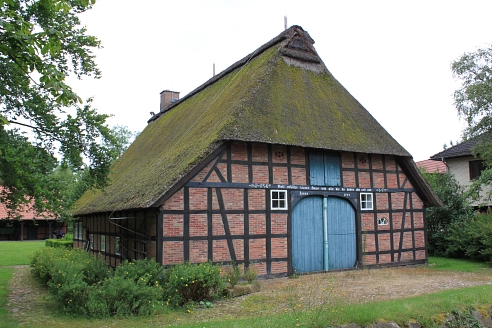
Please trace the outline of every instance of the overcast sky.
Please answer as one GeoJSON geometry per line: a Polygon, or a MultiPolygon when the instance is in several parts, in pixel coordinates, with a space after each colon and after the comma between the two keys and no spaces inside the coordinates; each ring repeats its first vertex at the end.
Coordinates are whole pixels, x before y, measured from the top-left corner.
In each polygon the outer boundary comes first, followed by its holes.
{"type": "Polygon", "coordinates": [[[160,92],[165,89],[181,92],[181,98],[212,76],[214,62],[217,74],[284,31],[284,15],[289,25],[301,25],[315,41],[315,48],[329,70],[342,84],[417,161],[426,159],[442,150],[445,143],[459,140],[464,124],[459,118],[453,104],[452,94],[459,84],[453,77],[450,68],[451,62],[463,54],[492,44],[492,1],[463,0],[459,1],[380,1],[374,0],[304,1],[242,1],[173,1],[151,0],[136,1],[122,0],[115,1],[98,0],[93,9],[80,16],[89,33],[102,40],[103,48],[96,52],[98,64],[104,76],[99,80],[85,79],[73,86],[83,98],[94,96],[94,105],[99,112],[115,115],[107,122],[111,125],[123,125],[134,131],[144,130],[151,113],[159,110],[160,92]]]}

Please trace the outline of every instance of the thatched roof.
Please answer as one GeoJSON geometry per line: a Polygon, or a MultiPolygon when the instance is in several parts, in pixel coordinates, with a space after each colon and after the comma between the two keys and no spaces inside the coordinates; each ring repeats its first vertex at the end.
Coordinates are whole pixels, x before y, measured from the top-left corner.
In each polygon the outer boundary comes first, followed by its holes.
{"type": "Polygon", "coordinates": [[[315,51],[311,37],[300,26],[293,26],[255,51],[205,83],[180,100],[153,117],[145,129],[112,168],[112,184],[103,191],[89,191],[79,201],[75,214],[83,214],[152,207],[177,182],[224,141],[233,140],[291,145],[341,151],[384,154],[410,157],[409,153],[394,140],[385,130],[339,82],[333,77],[315,51]]]}

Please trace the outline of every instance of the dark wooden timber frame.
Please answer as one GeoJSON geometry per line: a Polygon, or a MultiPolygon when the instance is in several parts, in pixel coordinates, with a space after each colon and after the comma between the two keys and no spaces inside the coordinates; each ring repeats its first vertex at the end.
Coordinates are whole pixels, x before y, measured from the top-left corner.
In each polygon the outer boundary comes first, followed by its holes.
{"type": "Polygon", "coordinates": [[[74,248],[80,248],[87,243],[88,235],[93,234],[94,238],[94,244],[87,250],[93,254],[102,257],[110,266],[115,267],[125,260],[129,260],[149,258],[149,250],[157,241],[155,231],[149,233],[148,227],[157,221],[157,209],[149,208],[150,209],[122,211],[110,213],[102,213],[89,216],[79,217],[76,222],[83,222],[83,228],[82,239],[78,239],[74,234],[74,248]],[[120,237],[120,254],[115,254],[115,237],[120,237]],[[100,241],[102,235],[106,236],[106,244],[105,251],[102,251],[100,241]]]}
{"type": "Polygon", "coordinates": [[[267,144],[268,162],[253,162],[252,143],[246,143],[247,160],[232,160],[231,143],[225,143],[197,167],[168,193],[157,202],[161,204],[175,192],[182,188],[184,197],[183,210],[160,210],[157,221],[157,260],[162,264],[163,254],[163,241],[183,241],[183,260],[190,261],[190,240],[206,240],[208,244],[208,259],[216,263],[229,264],[233,262],[237,264],[244,263],[247,267],[250,262],[265,262],[267,275],[272,275],[272,263],[287,261],[289,274],[293,272],[292,268],[291,211],[300,198],[313,195],[335,196],[345,198],[351,202],[356,209],[356,217],[358,264],[363,266],[362,259],[364,255],[374,255],[376,259],[376,266],[380,266],[379,259],[382,254],[391,254],[391,263],[382,266],[401,265],[402,252],[413,252],[413,260],[405,263],[422,263],[426,260],[417,260],[416,253],[418,251],[427,251],[426,247],[415,247],[415,233],[420,230],[425,236],[425,208],[414,208],[412,196],[416,191],[408,182],[409,172],[402,171],[396,157],[395,169],[388,169],[386,162],[388,157],[382,154],[383,169],[374,169],[372,155],[353,153],[353,168],[340,167],[342,180],[341,187],[322,188],[309,186],[309,150],[305,149],[305,165],[291,163],[291,146],[285,146],[287,159],[286,163],[273,162],[273,145],[267,144]],[[287,233],[279,234],[272,233],[272,226],[269,191],[275,189],[284,189],[288,191],[289,203],[288,209],[281,211],[275,210],[275,213],[283,213],[287,215],[287,233]],[[183,236],[171,237],[163,236],[163,218],[165,214],[183,214],[183,236]],[[229,188],[243,189],[243,200],[244,208],[240,210],[225,210],[223,195],[229,188]],[[189,225],[191,214],[207,214],[207,236],[190,236],[189,225]],[[207,197],[207,210],[190,210],[189,188],[205,188],[207,197]],[[265,189],[265,210],[253,210],[249,208],[248,189],[265,189]],[[251,214],[264,214],[266,218],[266,234],[251,234],[249,230],[249,219],[251,214]],[[266,255],[265,259],[249,259],[249,241],[253,239],[265,239],[266,255]],[[231,261],[214,261],[213,244],[214,240],[227,240],[231,261]],[[228,214],[242,214],[244,219],[244,235],[233,235],[229,229],[228,214]],[[398,188],[374,188],[373,173],[382,173],[384,177],[384,186],[388,185],[387,174],[397,174],[398,188]],[[272,257],[271,244],[272,238],[287,238],[287,257],[272,257]],[[268,184],[253,184],[253,165],[268,166],[268,184]],[[233,183],[233,164],[247,165],[249,183],[233,183]],[[275,167],[287,167],[288,184],[273,184],[273,171],[275,167]],[[361,192],[373,193],[373,210],[361,212],[359,201],[361,192]],[[292,171],[294,167],[306,169],[306,185],[292,185],[292,171]],[[224,231],[223,235],[212,235],[212,218],[214,214],[221,215],[224,231]],[[363,214],[371,213],[374,218],[374,230],[362,231],[361,221],[363,214]],[[374,235],[375,252],[363,252],[364,235],[374,235]],[[392,193],[404,193],[404,204],[402,209],[392,208],[392,193]],[[354,171],[356,186],[344,187],[343,171],[354,171]],[[379,234],[389,234],[391,250],[380,250],[378,239],[379,234]],[[234,240],[244,240],[244,259],[239,261],[233,245],[234,240]],[[371,188],[359,188],[359,176],[360,172],[369,172],[371,188]],[[388,209],[380,210],[377,203],[376,193],[384,193],[388,195],[388,209]],[[377,221],[380,214],[388,215],[389,229],[379,230],[377,221]],[[424,226],[419,228],[413,226],[413,217],[415,212],[422,212],[424,226]],[[413,246],[409,249],[403,249],[403,237],[406,232],[411,233],[413,246]],[[212,164],[202,181],[191,181],[194,176],[212,162],[212,164]],[[391,219],[395,213],[401,213],[402,217],[401,228],[396,230],[391,219]],[[212,209],[212,195],[215,195],[220,209],[212,209]],[[214,172],[221,182],[206,182],[214,172]],[[409,213],[412,224],[410,228],[405,228],[405,218],[409,213]],[[223,175],[219,169],[217,164],[226,164],[227,174],[223,175]],[[359,167],[358,162],[363,159],[369,162],[368,168],[359,167]],[[394,244],[394,233],[400,234],[398,246],[394,244]],[[400,181],[400,173],[405,174],[405,178],[400,181]]]}

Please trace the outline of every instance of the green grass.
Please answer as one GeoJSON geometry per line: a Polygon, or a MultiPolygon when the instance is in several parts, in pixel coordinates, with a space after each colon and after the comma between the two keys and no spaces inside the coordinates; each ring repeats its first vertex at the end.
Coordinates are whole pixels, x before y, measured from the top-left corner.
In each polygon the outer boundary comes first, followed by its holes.
{"type": "Polygon", "coordinates": [[[7,268],[4,266],[25,265],[30,265],[30,260],[29,255],[33,254],[36,250],[46,247],[44,241],[25,241],[13,242],[7,241],[9,242],[0,242],[0,252],[1,256],[0,265],[0,322],[2,327],[18,327],[17,321],[10,317],[6,306],[8,301],[8,282],[12,278],[14,270],[11,268],[7,268]]]}
{"type": "Polygon", "coordinates": [[[34,254],[34,252],[45,247],[45,241],[44,240],[40,241],[12,241],[0,242],[0,252],[1,256],[0,261],[0,266],[26,265],[30,265],[30,255],[34,254]]]}
{"type": "Polygon", "coordinates": [[[482,308],[486,306],[490,307],[492,291],[492,286],[487,285],[446,291],[421,296],[381,302],[372,302],[360,304],[346,305],[339,304],[328,307],[313,308],[303,312],[294,311],[279,315],[270,315],[262,317],[239,318],[232,320],[221,320],[197,323],[193,323],[183,318],[183,327],[294,327],[326,327],[330,324],[339,325],[353,323],[363,326],[378,322],[391,321],[403,326],[412,321],[418,322],[424,327],[438,327],[443,321],[448,313],[454,310],[465,309],[469,307],[482,308]]]}
{"type": "MultiPolygon", "coordinates": [[[[286,312],[281,314],[273,314],[277,300],[266,295],[254,294],[247,296],[240,306],[245,306],[248,311],[241,312],[241,317],[233,318],[225,311],[212,317],[203,319],[215,309],[197,309],[188,314],[186,310],[170,310],[157,316],[128,318],[88,319],[84,317],[70,317],[55,309],[46,294],[42,293],[32,302],[31,307],[19,321],[22,326],[31,326],[57,328],[70,326],[99,327],[105,326],[132,327],[227,327],[298,327],[326,327],[333,323],[339,325],[353,322],[361,326],[381,321],[394,321],[402,327],[412,321],[417,321],[425,327],[438,327],[449,312],[472,307],[482,311],[490,309],[492,302],[492,284],[474,287],[460,288],[420,296],[380,302],[349,304],[345,301],[335,301],[320,307],[311,307],[300,310],[288,305],[286,312]],[[194,317],[200,313],[205,315],[194,317]]],[[[421,270],[436,272],[447,270],[470,272],[481,272],[492,277],[488,264],[462,260],[437,258],[431,257],[428,266],[422,266],[421,270]]],[[[5,308],[7,280],[12,276],[13,269],[0,267],[0,321],[8,327],[16,327],[17,323],[10,318],[5,308]]],[[[30,276],[25,282],[35,290],[42,291],[47,287],[30,276]]]]}
{"type": "Polygon", "coordinates": [[[453,271],[470,272],[475,272],[479,271],[483,269],[492,268],[491,263],[471,261],[470,260],[458,259],[445,258],[435,257],[429,257],[428,261],[430,269],[437,270],[453,271]]]}
{"type": "Polygon", "coordinates": [[[17,327],[17,322],[9,316],[9,313],[7,309],[8,295],[8,281],[12,278],[14,269],[10,268],[0,268],[0,322],[1,327],[17,327]]]}

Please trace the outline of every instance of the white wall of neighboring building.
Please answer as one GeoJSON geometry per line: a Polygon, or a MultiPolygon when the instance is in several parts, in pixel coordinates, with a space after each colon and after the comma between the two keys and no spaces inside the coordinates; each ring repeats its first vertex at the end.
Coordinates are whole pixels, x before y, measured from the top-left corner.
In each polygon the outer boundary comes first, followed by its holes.
{"type": "MultiPolygon", "coordinates": [[[[469,162],[477,160],[477,158],[472,156],[467,157],[451,158],[446,159],[446,164],[450,173],[451,173],[460,185],[465,187],[465,188],[471,185],[473,181],[470,181],[469,162]]],[[[474,206],[481,206],[485,205],[492,206],[492,202],[487,194],[487,192],[491,190],[490,186],[483,188],[480,194],[482,198],[478,201],[471,204],[474,206]]]]}

